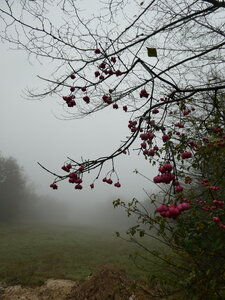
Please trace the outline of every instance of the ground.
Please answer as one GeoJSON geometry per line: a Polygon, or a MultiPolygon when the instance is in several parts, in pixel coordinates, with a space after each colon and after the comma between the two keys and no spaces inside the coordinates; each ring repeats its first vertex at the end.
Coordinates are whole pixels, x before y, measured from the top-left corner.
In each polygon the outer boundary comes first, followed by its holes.
{"type": "Polygon", "coordinates": [[[149,290],[144,286],[139,283],[138,284],[133,280],[129,279],[122,270],[107,268],[102,268],[99,272],[91,276],[88,276],[85,280],[79,281],[75,281],[59,279],[48,279],[42,286],[36,287],[23,287],[19,285],[9,286],[3,283],[0,284],[0,299],[3,300],[126,300],[141,300],[154,299],[151,295],[152,291],[149,290]]]}

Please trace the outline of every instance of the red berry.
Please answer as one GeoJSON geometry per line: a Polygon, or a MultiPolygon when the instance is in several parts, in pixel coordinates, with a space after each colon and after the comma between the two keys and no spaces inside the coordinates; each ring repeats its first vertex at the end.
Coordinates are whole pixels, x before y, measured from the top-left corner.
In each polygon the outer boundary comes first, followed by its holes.
{"type": "Polygon", "coordinates": [[[94,53],[95,51],[95,54],[100,54],[101,53],[100,49],[96,48],[98,49],[95,49],[94,53]]]}
{"type": "Polygon", "coordinates": [[[94,187],[94,184],[92,184],[94,183],[90,184],[91,189],[95,188],[94,187]]]}
{"type": "Polygon", "coordinates": [[[128,108],[127,107],[127,106],[123,106],[123,109],[126,113],[128,108]]]}
{"type": "Polygon", "coordinates": [[[102,75],[100,75],[99,78],[100,80],[104,80],[106,78],[102,75]]]}
{"type": "Polygon", "coordinates": [[[113,106],[114,109],[118,109],[118,104],[116,103],[114,103],[113,106]]]}
{"type": "Polygon", "coordinates": [[[83,99],[87,104],[90,102],[90,98],[88,96],[84,96],[83,99]]]}
{"type": "Polygon", "coordinates": [[[192,153],[190,152],[185,152],[181,154],[182,159],[187,159],[192,157],[192,153]]]}
{"type": "Polygon", "coordinates": [[[100,75],[100,73],[101,72],[97,71],[93,74],[95,74],[95,77],[99,77],[100,75]]]}
{"type": "Polygon", "coordinates": [[[75,79],[76,78],[75,74],[71,74],[70,77],[71,79],[75,79]]]}
{"type": "Polygon", "coordinates": [[[176,193],[182,192],[183,191],[183,187],[179,185],[175,187],[177,188],[175,189],[176,191],[176,193]]]}
{"type": "Polygon", "coordinates": [[[118,182],[117,181],[114,185],[114,186],[119,188],[120,186],[121,188],[121,184],[118,182]]]}
{"type": "Polygon", "coordinates": [[[56,189],[58,189],[58,186],[54,183],[49,185],[51,186],[50,187],[55,190],[56,189]]]}
{"type": "Polygon", "coordinates": [[[105,69],[106,65],[103,61],[99,66],[100,69],[105,69]]]}
{"type": "Polygon", "coordinates": [[[142,98],[145,97],[143,98],[148,98],[149,96],[149,95],[145,89],[142,89],[140,92],[140,97],[142,98]]]}
{"type": "Polygon", "coordinates": [[[80,89],[84,92],[88,89],[85,87],[83,87],[80,89]]]}
{"type": "Polygon", "coordinates": [[[122,74],[123,73],[119,70],[115,71],[115,73],[116,76],[121,76],[122,74]]]}
{"type": "Polygon", "coordinates": [[[75,91],[75,87],[70,87],[70,91],[73,92],[75,91]]]}
{"type": "Polygon", "coordinates": [[[110,61],[111,59],[111,62],[115,63],[116,61],[116,57],[111,57],[110,61]]]}
{"type": "Polygon", "coordinates": [[[168,141],[170,138],[170,136],[166,134],[165,133],[162,137],[162,139],[164,143],[168,141]]]}
{"type": "Polygon", "coordinates": [[[218,217],[214,217],[212,218],[215,223],[219,223],[220,222],[220,218],[218,217]]]}

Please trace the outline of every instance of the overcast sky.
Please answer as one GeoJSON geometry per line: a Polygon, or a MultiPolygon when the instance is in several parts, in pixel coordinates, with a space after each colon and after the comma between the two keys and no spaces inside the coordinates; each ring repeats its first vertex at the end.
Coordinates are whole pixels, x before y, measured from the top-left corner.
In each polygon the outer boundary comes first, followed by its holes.
{"type": "MultiPolygon", "coordinates": [[[[21,51],[9,50],[10,44],[0,44],[0,63],[1,69],[0,76],[1,98],[0,121],[0,138],[1,142],[0,151],[5,156],[13,156],[23,168],[25,172],[40,194],[47,194],[62,199],[66,197],[83,199],[88,202],[95,201],[113,200],[119,197],[129,200],[135,197],[141,200],[147,197],[142,189],[149,191],[154,188],[153,184],[133,173],[136,168],[152,179],[156,173],[142,155],[138,156],[134,153],[130,156],[124,156],[115,160],[115,165],[122,186],[118,189],[103,183],[99,180],[95,185],[95,189],[91,191],[89,185],[96,176],[96,172],[85,177],[83,191],[76,191],[70,183],[59,184],[59,191],[53,191],[48,187],[54,178],[37,165],[38,161],[51,170],[57,173],[68,156],[80,161],[81,156],[85,159],[90,159],[109,154],[117,148],[129,132],[127,124],[129,118],[123,111],[107,110],[81,120],[63,120],[64,113],[61,100],[57,96],[40,101],[34,100],[26,100],[23,96],[23,91],[27,88],[40,88],[43,84],[36,75],[42,75],[49,66],[47,65],[41,66],[34,60],[30,64],[26,53],[21,51]]],[[[101,179],[105,176],[110,167],[106,165],[102,172],[101,179]]]]}

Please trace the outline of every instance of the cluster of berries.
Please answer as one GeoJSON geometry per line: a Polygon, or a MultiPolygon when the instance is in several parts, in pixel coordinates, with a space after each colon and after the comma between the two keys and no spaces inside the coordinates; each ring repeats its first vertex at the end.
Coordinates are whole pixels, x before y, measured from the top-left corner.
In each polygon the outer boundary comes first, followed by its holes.
{"type": "Polygon", "coordinates": [[[179,205],[173,204],[167,205],[163,204],[156,208],[156,212],[161,213],[159,214],[163,217],[176,219],[182,212],[189,209],[190,208],[190,204],[187,202],[182,202],[178,204],[179,205]]]}

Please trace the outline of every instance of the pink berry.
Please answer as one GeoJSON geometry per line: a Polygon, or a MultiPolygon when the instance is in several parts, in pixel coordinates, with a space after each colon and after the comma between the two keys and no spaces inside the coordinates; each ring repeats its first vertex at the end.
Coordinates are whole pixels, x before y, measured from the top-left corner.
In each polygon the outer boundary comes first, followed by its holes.
{"type": "Polygon", "coordinates": [[[162,139],[164,143],[168,141],[170,138],[170,136],[166,134],[165,133],[162,137],[162,139]]]}
{"type": "Polygon", "coordinates": [[[192,153],[190,152],[185,152],[181,154],[182,159],[187,159],[192,157],[192,153]]]}
{"type": "Polygon", "coordinates": [[[50,184],[50,187],[55,190],[55,189],[59,189],[58,188],[57,184],[53,183],[54,184],[50,184]]]}

